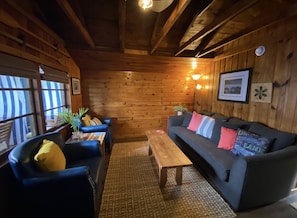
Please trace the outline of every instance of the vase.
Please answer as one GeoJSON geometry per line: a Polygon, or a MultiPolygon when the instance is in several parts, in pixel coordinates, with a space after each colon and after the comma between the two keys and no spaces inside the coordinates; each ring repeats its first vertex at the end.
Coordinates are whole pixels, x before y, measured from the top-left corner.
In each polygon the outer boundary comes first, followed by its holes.
{"type": "Polygon", "coordinates": [[[80,131],[76,131],[72,132],[72,139],[77,140],[79,140],[83,138],[83,133],[80,131]]]}
{"type": "Polygon", "coordinates": [[[182,111],[178,111],[177,114],[179,116],[181,116],[183,114],[182,111]]]}

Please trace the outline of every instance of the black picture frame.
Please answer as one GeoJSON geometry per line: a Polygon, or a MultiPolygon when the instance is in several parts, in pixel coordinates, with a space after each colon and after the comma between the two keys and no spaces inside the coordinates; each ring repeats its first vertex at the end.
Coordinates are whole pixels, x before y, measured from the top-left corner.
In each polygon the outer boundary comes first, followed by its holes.
{"type": "Polygon", "coordinates": [[[234,71],[225,72],[220,74],[218,90],[218,94],[217,98],[218,100],[227,101],[237,102],[248,103],[251,78],[252,72],[252,68],[245,68],[247,69],[243,69],[234,71]]]}
{"type": "Polygon", "coordinates": [[[72,95],[80,95],[81,93],[80,80],[78,78],[72,77],[71,80],[72,91],[72,95]]]}

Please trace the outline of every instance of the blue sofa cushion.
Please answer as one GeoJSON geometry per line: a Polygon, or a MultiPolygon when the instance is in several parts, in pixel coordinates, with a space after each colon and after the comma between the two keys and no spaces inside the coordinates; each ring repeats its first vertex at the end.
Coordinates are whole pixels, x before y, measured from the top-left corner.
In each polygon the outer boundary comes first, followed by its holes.
{"type": "Polygon", "coordinates": [[[198,134],[203,136],[207,138],[211,138],[213,129],[214,128],[215,120],[214,118],[207,116],[203,115],[202,120],[196,132],[198,134]]]}
{"type": "Polygon", "coordinates": [[[274,140],[269,151],[276,151],[282,149],[295,143],[296,139],[296,134],[285,132],[270,128],[271,127],[266,126],[263,124],[257,122],[253,122],[255,123],[252,123],[249,129],[249,131],[253,132],[266,137],[272,140],[274,139],[274,140]]]}
{"type": "Polygon", "coordinates": [[[184,127],[188,127],[189,124],[191,120],[192,116],[192,112],[186,111],[184,115],[184,117],[182,125],[184,127]]]}
{"type": "Polygon", "coordinates": [[[248,130],[249,129],[251,124],[253,123],[251,122],[242,120],[238,118],[234,117],[231,118],[227,121],[232,124],[239,125],[242,127],[239,127],[245,130],[248,130]]]}
{"type": "Polygon", "coordinates": [[[230,170],[233,164],[238,158],[238,157],[234,155],[229,151],[217,148],[216,144],[210,140],[202,136],[195,134],[196,133],[185,128],[180,126],[175,126],[170,128],[174,133],[186,143],[196,152],[205,159],[215,172],[222,181],[228,181],[230,170]]]}
{"type": "Polygon", "coordinates": [[[243,156],[253,156],[259,154],[266,153],[268,150],[271,143],[271,140],[263,136],[245,130],[239,129],[237,135],[234,147],[231,151],[236,155],[243,156]]]}

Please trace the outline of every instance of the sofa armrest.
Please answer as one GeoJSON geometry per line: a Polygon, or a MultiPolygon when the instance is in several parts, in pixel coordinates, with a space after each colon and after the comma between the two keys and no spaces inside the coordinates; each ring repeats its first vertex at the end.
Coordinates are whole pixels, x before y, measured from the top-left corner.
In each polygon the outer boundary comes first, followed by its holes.
{"type": "Polygon", "coordinates": [[[96,132],[104,132],[108,131],[108,124],[101,124],[103,125],[89,126],[82,126],[81,125],[80,130],[85,133],[96,132]]]}
{"type": "Polygon", "coordinates": [[[184,118],[184,116],[169,116],[168,119],[168,127],[173,126],[181,126],[183,122],[184,118]]]}
{"type": "Polygon", "coordinates": [[[240,158],[233,164],[230,172],[229,183],[235,193],[241,191],[240,199],[242,208],[245,204],[252,201],[256,206],[264,203],[262,202],[271,203],[280,199],[288,195],[293,187],[297,171],[297,146],[291,146],[278,151],[252,156],[240,158]]]}
{"type": "Polygon", "coordinates": [[[88,158],[96,156],[102,156],[102,152],[100,147],[99,145],[99,141],[95,140],[86,140],[86,141],[67,143],[66,143],[63,148],[63,152],[67,161],[73,161],[81,159],[88,158]]]}
{"type": "Polygon", "coordinates": [[[100,119],[103,124],[107,124],[108,126],[112,126],[112,119],[110,118],[102,118],[100,119]]]}

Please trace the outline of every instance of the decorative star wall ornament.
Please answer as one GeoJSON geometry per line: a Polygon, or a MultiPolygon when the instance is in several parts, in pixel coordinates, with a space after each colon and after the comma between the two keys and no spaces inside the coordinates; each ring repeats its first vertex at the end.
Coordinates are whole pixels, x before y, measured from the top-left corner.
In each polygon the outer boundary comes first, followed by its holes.
{"type": "Polygon", "coordinates": [[[251,86],[251,101],[254,102],[271,103],[272,95],[272,83],[253,83],[251,86]]]}

